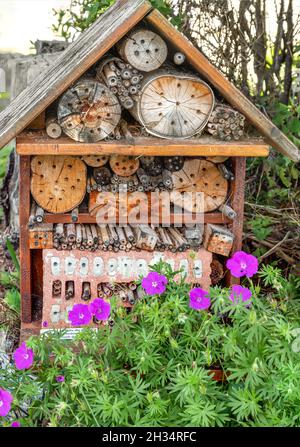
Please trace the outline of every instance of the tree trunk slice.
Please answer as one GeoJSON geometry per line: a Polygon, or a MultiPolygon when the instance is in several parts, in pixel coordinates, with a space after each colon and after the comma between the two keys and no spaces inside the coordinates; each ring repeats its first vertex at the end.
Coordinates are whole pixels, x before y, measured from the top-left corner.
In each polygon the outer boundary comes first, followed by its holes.
{"type": "MultiPolygon", "coordinates": [[[[205,160],[190,159],[186,161],[182,170],[172,174],[172,178],[174,187],[173,190],[180,193],[189,192],[204,192],[204,208],[203,212],[208,212],[216,210],[226,201],[228,190],[228,182],[223,177],[220,172],[214,164],[205,160]]],[[[196,209],[195,198],[185,204],[184,208],[191,212],[201,212],[201,210],[196,209]]],[[[177,194],[171,194],[171,198],[172,202],[181,207],[181,197],[177,194]]]]}
{"type": "Polygon", "coordinates": [[[136,173],[139,168],[140,164],[139,160],[137,158],[129,156],[117,155],[113,155],[110,159],[110,166],[113,172],[119,176],[123,177],[127,177],[131,176],[136,173]]]}
{"type": "Polygon", "coordinates": [[[82,159],[88,166],[93,167],[101,167],[105,165],[108,161],[109,160],[109,156],[97,155],[85,155],[87,156],[83,156],[82,159]]]}
{"type": "Polygon", "coordinates": [[[122,59],[123,59],[137,69],[145,72],[149,72],[160,68],[167,58],[168,52],[168,48],[164,40],[157,34],[149,30],[143,29],[137,29],[128,36],[123,39],[117,46],[118,51],[122,59]]]}
{"type": "Polygon", "coordinates": [[[215,163],[213,164],[223,163],[229,159],[229,157],[227,156],[214,156],[212,157],[206,157],[206,160],[215,163]]]}
{"type": "Polygon", "coordinates": [[[64,133],[76,141],[90,143],[102,140],[109,136],[114,130],[120,121],[121,115],[121,107],[117,98],[105,85],[90,79],[82,79],[76,85],[69,89],[61,98],[58,107],[58,119],[64,133]]]}
{"type": "Polygon", "coordinates": [[[190,138],[201,131],[206,125],[214,106],[214,95],[210,87],[204,82],[193,75],[164,70],[160,71],[150,75],[145,76],[142,86],[141,93],[134,107],[130,111],[140,124],[145,127],[148,133],[158,137],[169,139],[177,138],[182,139],[190,138]]]}
{"type": "Polygon", "coordinates": [[[64,213],[72,210],[80,204],[84,198],[86,192],[87,170],[86,166],[79,158],[62,156],[37,156],[32,159],[31,166],[32,175],[31,180],[31,192],[33,197],[37,204],[45,210],[51,213],[64,213]]]}

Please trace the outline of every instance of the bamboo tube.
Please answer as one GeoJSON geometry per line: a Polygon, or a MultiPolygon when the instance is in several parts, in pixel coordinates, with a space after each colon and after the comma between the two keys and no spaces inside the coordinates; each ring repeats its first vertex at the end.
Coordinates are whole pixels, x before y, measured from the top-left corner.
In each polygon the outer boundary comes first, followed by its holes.
{"type": "Polygon", "coordinates": [[[76,238],[76,231],[75,224],[67,224],[66,227],[67,240],[70,244],[71,243],[75,242],[76,238]]]}

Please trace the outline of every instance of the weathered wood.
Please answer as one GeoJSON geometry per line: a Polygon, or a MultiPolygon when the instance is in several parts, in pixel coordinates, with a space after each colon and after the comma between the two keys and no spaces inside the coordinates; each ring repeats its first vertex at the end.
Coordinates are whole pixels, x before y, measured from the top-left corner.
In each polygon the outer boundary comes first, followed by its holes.
{"type": "Polygon", "coordinates": [[[225,256],[229,256],[233,246],[234,238],[234,234],[230,232],[227,228],[210,224],[205,225],[204,238],[203,242],[204,248],[211,252],[225,256]]]}
{"type": "Polygon", "coordinates": [[[62,137],[55,142],[44,134],[38,132],[33,135],[29,133],[23,133],[17,139],[17,153],[20,155],[86,155],[110,155],[114,154],[138,156],[142,155],[149,156],[175,156],[179,155],[186,156],[201,156],[254,157],[265,157],[269,155],[269,146],[261,139],[254,138],[242,141],[224,142],[208,136],[202,136],[198,139],[194,139],[184,140],[184,145],[181,140],[165,140],[163,143],[159,138],[147,137],[138,137],[133,139],[133,142],[123,139],[116,141],[110,141],[95,143],[76,143],[68,137],[62,137]]]}
{"type": "MultiPolygon", "coordinates": [[[[93,175],[96,182],[96,184],[103,186],[106,185],[110,184],[112,174],[111,173],[109,169],[105,167],[100,167],[102,168],[94,168],[93,175]]],[[[90,188],[96,190],[97,189],[96,187],[94,188],[90,188]]]]}
{"type": "Polygon", "coordinates": [[[205,126],[214,107],[214,94],[210,87],[203,81],[195,75],[166,69],[161,69],[153,73],[151,73],[145,76],[142,82],[141,92],[135,106],[129,111],[145,129],[151,134],[158,137],[169,139],[175,138],[186,139],[198,134],[205,126]]]}
{"type": "Polygon", "coordinates": [[[54,231],[41,228],[38,227],[33,230],[29,231],[29,248],[32,249],[40,249],[53,248],[53,232],[54,231]]]}
{"type": "Polygon", "coordinates": [[[45,128],[46,122],[46,116],[45,111],[43,111],[27,126],[27,129],[32,130],[41,130],[45,128]]]}
{"type": "Polygon", "coordinates": [[[59,123],[58,122],[57,117],[50,117],[48,118],[47,119],[45,125],[47,135],[51,138],[56,139],[60,138],[60,137],[62,133],[62,129],[59,123]]]}
{"type": "MultiPolygon", "coordinates": [[[[46,214],[44,221],[46,223],[50,223],[54,224],[59,223],[72,223],[71,214],[46,214]]],[[[204,216],[204,223],[227,224],[231,222],[229,219],[224,216],[219,212],[207,213],[204,216]]],[[[89,213],[83,213],[79,214],[78,223],[83,224],[90,223],[94,224],[98,222],[94,211],[94,216],[89,213]]],[[[159,223],[165,224],[170,223],[178,222],[178,214],[170,212],[170,222],[168,219],[168,215],[165,220],[163,213],[160,212],[159,223]]],[[[197,218],[201,219],[203,217],[195,214],[190,215],[192,216],[186,216],[185,223],[194,223],[197,218]]],[[[93,197],[93,203],[90,204],[92,210],[94,210],[96,206],[96,202],[98,193],[94,192],[91,196],[93,197]]],[[[141,223],[149,223],[149,215],[146,216],[146,221],[141,221],[141,223]]]]}
{"type": "Polygon", "coordinates": [[[217,68],[213,66],[205,56],[198,50],[179,32],[164,18],[162,14],[155,10],[148,15],[146,20],[154,26],[166,40],[176,46],[186,57],[188,63],[193,67],[223,95],[225,99],[249,120],[256,128],[259,132],[267,138],[268,142],[280,152],[287,156],[296,162],[300,162],[300,152],[294,144],[261,112],[231,83],[225,77],[217,68]]]}
{"type": "MultiPolygon", "coordinates": [[[[231,226],[231,230],[235,237],[232,249],[232,253],[242,250],[243,238],[244,207],[245,193],[245,187],[246,165],[246,158],[233,158],[233,167],[235,176],[235,180],[231,184],[230,197],[231,195],[231,205],[236,213],[236,217],[231,226]]],[[[226,281],[229,286],[235,284],[239,284],[240,280],[237,278],[235,278],[228,273],[226,276],[226,281]]]]}
{"type": "Polygon", "coordinates": [[[139,167],[140,164],[138,159],[133,157],[118,155],[113,155],[110,159],[110,166],[113,172],[119,176],[124,177],[132,176],[134,174],[138,171],[139,167]]]}
{"type": "MultiPolygon", "coordinates": [[[[228,183],[221,175],[219,171],[213,163],[200,159],[191,159],[186,161],[185,161],[183,169],[172,174],[173,187],[174,191],[181,193],[188,192],[202,192],[204,195],[203,212],[207,212],[216,210],[221,205],[225,202],[228,191],[228,183]]],[[[191,201],[186,201],[183,205],[189,212],[202,212],[196,208],[195,197],[191,197],[191,201]]],[[[176,194],[171,194],[171,199],[176,205],[181,206],[181,198],[176,194]]]]}
{"type": "Polygon", "coordinates": [[[101,167],[105,165],[108,162],[109,158],[108,156],[94,155],[86,155],[82,157],[82,159],[88,166],[93,167],[101,167]]]}
{"type": "Polygon", "coordinates": [[[57,112],[59,123],[62,128],[64,133],[76,141],[85,142],[96,142],[104,139],[113,133],[121,118],[121,108],[117,98],[105,85],[90,79],[82,79],[68,90],[60,99],[57,112]]]}
{"type": "Polygon", "coordinates": [[[165,61],[168,54],[168,49],[166,44],[160,36],[152,31],[147,29],[138,29],[140,28],[134,30],[117,44],[117,49],[122,59],[129,63],[132,66],[141,71],[148,72],[158,69],[165,61]]]}
{"type": "Polygon", "coordinates": [[[144,0],[130,0],[118,2],[105,13],[62,53],[50,67],[33,81],[28,88],[21,93],[0,115],[0,149],[4,146],[26,127],[32,120],[42,112],[88,69],[94,64],[123,36],[151,10],[151,4],[144,0]]]}
{"type": "Polygon", "coordinates": [[[183,168],[184,162],[184,157],[180,156],[176,156],[174,157],[168,157],[164,158],[164,165],[167,170],[172,172],[179,171],[183,168]]]}
{"type": "Polygon", "coordinates": [[[73,209],[81,203],[85,195],[86,189],[86,166],[79,158],[55,156],[37,156],[32,159],[31,166],[31,193],[38,205],[49,212],[56,213],[60,213],[69,211],[73,209]]]}
{"type": "Polygon", "coordinates": [[[30,157],[22,156],[20,159],[20,173],[19,182],[20,188],[19,192],[20,202],[21,203],[19,215],[20,221],[20,265],[22,266],[21,270],[20,279],[21,305],[21,318],[22,322],[29,323],[32,321],[32,294],[31,255],[28,242],[27,233],[27,228],[30,212],[30,157]]]}

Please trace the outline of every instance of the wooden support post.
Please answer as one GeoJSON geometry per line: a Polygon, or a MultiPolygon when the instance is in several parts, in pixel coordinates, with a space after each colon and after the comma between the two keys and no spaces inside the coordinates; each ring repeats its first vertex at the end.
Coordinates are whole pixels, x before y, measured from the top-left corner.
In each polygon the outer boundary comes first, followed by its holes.
{"type": "MultiPolygon", "coordinates": [[[[235,237],[232,249],[232,253],[242,250],[243,231],[244,209],[245,182],[246,168],[246,157],[233,157],[232,159],[235,178],[231,185],[231,205],[233,209],[236,213],[236,217],[231,226],[231,230],[235,236],[235,237]]],[[[228,286],[241,283],[239,279],[233,277],[228,273],[226,277],[226,282],[228,286]]]]}
{"type": "Polygon", "coordinates": [[[21,274],[20,281],[21,303],[21,321],[25,323],[31,323],[32,319],[32,288],[31,253],[29,247],[27,234],[28,230],[28,224],[30,213],[30,156],[21,156],[20,159],[19,198],[21,206],[19,208],[20,230],[20,256],[21,274]]]}

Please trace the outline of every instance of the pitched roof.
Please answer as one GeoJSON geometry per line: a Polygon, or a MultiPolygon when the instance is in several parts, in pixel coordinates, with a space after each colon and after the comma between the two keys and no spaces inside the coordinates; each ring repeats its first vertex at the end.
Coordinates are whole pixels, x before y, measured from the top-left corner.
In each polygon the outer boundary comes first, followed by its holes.
{"type": "Polygon", "coordinates": [[[300,152],[295,145],[230,82],[209,61],[202,53],[198,50],[156,10],[152,10],[150,3],[145,0],[119,0],[73,43],[65,50],[51,66],[48,71],[43,73],[6,108],[0,115],[0,147],[2,147],[22,131],[28,124],[54,101],[74,82],[128,32],[133,27],[146,16],[149,23],[168,41],[186,55],[187,60],[194,69],[221,93],[226,100],[246,117],[249,121],[266,139],[269,144],[296,162],[300,161],[300,152]]]}

